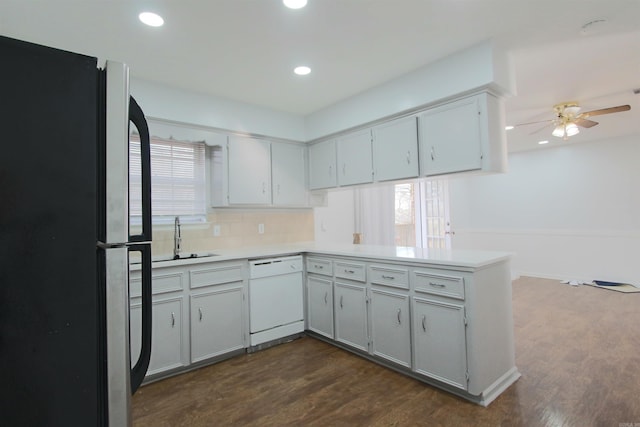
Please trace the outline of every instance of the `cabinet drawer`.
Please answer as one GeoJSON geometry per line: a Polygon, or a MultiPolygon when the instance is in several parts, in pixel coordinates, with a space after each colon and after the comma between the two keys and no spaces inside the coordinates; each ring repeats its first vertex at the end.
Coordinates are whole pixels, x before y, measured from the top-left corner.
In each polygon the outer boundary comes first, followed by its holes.
{"type": "Polygon", "coordinates": [[[444,296],[462,300],[465,298],[464,291],[464,277],[460,275],[448,274],[443,274],[439,272],[434,272],[423,270],[415,270],[413,273],[413,283],[415,291],[425,293],[444,296]]]}
{"type": "Polygon", "coordinates": [[[407,269],[378,265],[371,265],[369,268],[369,279],[372,284],[381,285],[403,289],[409,289],[409,275],[407,269]]]}
{"type": "Polygon", "coordinates": [[[232,264],[230,265],[224,265],[216,266],[190,271],[190,288],[197,288],[207,286],[240,281],[244,281],[244,272],[242,264],[232,264]]]}
{"type": "MultiPolygon", "coordinates": [[[[184,287],[184,271],[180,270],[153,272],[152,277],[152,294],[159,294],[169,292],[181,291],[184,287]]],[[[130,298],[141,297],[141,274],[138,272],[132,273],[130,275],[129,285],[130,287],[130,298]]]]}
{"type": "Polygon", "coordinates": [[[348,279],[356,281],[365,282],[366,280],[366,273],[365,264],[346,262],[341,262],[335,261],[335,277],[340,278],[348,279]]]}
{"type": "Polygon", "coordinates": [[[320,274],[322,275],[333,276],[333,265],[331,260],[319,258],[306,258],[306,269],[308,273],[320,274]]]}

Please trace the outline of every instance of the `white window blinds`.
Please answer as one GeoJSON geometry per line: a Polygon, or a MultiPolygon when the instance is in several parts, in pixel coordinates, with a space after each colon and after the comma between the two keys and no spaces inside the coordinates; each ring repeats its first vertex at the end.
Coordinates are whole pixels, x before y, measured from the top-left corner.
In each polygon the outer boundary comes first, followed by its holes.
{"type": "MultiPolygon", "coordinates": [[[[152,137],[151,142],[152,204],[152,213],[154,222],[163,222],[162,218],[179,216],[192,217],[195,221],[200,216],[203,220],[206,213],[206,184],[205,161],[205,144],[152,137]]],[[[130,140],[130,215],[134,217],[141,216],[141,181],[140,144],[138,135],[132,134],[130,140]]]]}

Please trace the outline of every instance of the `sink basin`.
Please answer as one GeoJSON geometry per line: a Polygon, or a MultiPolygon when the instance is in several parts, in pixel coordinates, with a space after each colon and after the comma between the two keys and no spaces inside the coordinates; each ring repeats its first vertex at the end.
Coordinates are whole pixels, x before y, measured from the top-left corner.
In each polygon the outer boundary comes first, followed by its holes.
{"type": "MultiPolygon", "coordinates": [[[[197,252],[195,253],[188,253],[180,254],[177,258],[172,255],[168,255],[154,256],[152,258],[152,262],[163,262],[176,260],[180,260],[211,257],[219,256],[219,254],[212,253],[208,252],[197,252]]],[[[137,257],[131,260],[130,259],[130,264],[140,264],[141,260],[137,257]]]]}
{"type": "Polygon", "coordinates": [[[160,256],[158,257],[153,257],[152,262],[160,262],[174,260],[201,258],[217,256],[219,255],[217,254],[206,252],[198,252],[196,253],[188,253],[180,254],[179,256],[175,257],[171,255],[160,256]]]}

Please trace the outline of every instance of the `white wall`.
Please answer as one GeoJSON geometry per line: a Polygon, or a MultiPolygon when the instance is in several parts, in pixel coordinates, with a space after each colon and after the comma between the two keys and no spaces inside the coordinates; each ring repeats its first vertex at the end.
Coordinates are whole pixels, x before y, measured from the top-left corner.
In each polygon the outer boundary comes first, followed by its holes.
{"type": "Polygon", "coordinates": [[[455,178],[450,181],[452,223],[455,233],[453,248],[490,249],[513,251],[515,255],[512,266],[516,274],[563,279],[624,281],[640,284],[640,173],[640,136],[634,135],[613,140],[573,145],[569,142],[559,142],[559,147],[510,154],[508,174],[455,178]]]}
{"type": "Polygon", "coordinates": [[[305,141],[304,118],[301,116],[221,98],[182,90],[153,82],[131,78],[131,93],[136,99],[147,116],[186,123],[200,125],[225,130],[299,141],[305,141]]]}
{"type": "Polygon", "coordinates": [[[309,115],[305,118],[306,128],[306,140],[312,140],[373,121],[481,88],[490,88],[502,94],[511,94],[515,92],[515,82],[509,57],[505,50],[488,41],[464,50],[349,98],[309,115]]]}
{"type": "Polygon", "coordinates": [[[148,117],[204,126],[225,130],[299,141],[311,141],[325,136],[462,94],[485,88],[490,88],[500,94],[510,94],[515,92],[515,85],[509,56],[505,50],[491,42],[487,41],[447,57],[311,114],[306,117],[222,98],[188,91],[141,79],[131,78],[131,92],[148,117]]]}
{"type": "Polygon", "coordinates": [[[332,190],[327,193],[328,200],[326,207],[320,207],[314,208],[315,241],[321,243],[331,243],[350,244],[353,242],[354,224],[354,193],[353,189],[342,189],[340,190],[332,190]]]}

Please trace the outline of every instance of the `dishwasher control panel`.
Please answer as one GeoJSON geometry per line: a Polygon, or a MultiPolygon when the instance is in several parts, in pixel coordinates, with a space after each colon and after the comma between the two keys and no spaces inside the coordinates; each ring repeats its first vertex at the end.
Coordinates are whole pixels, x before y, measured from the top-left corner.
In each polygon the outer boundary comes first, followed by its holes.
{"type": "Polygon", "coordinates": [[[302,272],[303,268],[302,256],[298,255],[294,256],[263,259],[259,259],[250,261],[250,278],[252,279],[279,275],[300,272],[302,272]]]}

